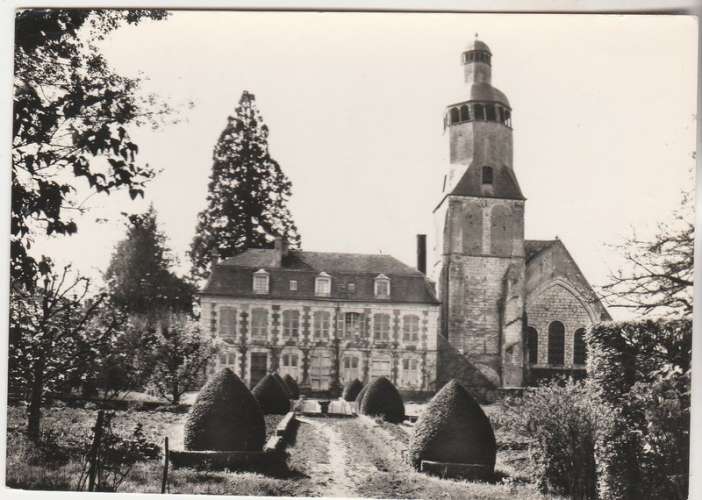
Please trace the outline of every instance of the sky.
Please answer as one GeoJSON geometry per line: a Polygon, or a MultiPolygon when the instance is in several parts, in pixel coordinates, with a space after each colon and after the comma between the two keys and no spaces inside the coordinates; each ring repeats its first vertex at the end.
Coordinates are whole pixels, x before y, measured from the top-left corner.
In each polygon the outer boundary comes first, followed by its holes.
{"type": "Polygon", "coordinates": [[[697,78],[696,19],[684,16],[485,14],[216,12],[179,11],[166,20],[119,29],[101,43],[102,51],[118,73],[147,76],[144,88],[181,108],[182,123],[132,132],[143,160],[162,172],[147,188],[145,199],[132,202],[125,193],[88,199],[89,212],[78,219],[79,233],[70,237],[48,238],[38,242],[34,251],[51,253],[58,262],[72,262],[81,272],[96,276],[106,268],[115,245],[124,235],[123,212],[136,213],[153,203],[181,273],[190,269],[186,252],[194,235],[197,213],[204,208],[213,146],[244,90],[252,92],[270,130],[270,151],[294,185],[290,207],[306,250],[390,254],[411,265],[415,264],[415,235],[427,233],[431,254],[434,233],[432,211],[440,199],[441,183],[448,160],[448,135],[443,133],[442,118],[446,105],[462,100],[466,94],[460,58],[463,48],[477,35],[492,48],[493,85],[507,94],[513,108],[514,170],[527,200],[525,231],[527,239],[561,238],[592,285],[602,284],[610,271],[621,266],[621,254],[609,245],[622,242],[633,230],[645,237],[680,204],[680,190],[693,187],[697,78]]]}

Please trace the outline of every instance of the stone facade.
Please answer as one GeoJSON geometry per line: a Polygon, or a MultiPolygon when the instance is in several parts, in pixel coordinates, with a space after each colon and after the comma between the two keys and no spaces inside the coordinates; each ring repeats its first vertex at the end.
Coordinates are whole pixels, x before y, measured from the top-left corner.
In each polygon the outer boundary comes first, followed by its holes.
{"type": "Polygon", "coordinates": [[[356,303],[330,301],[246,299],[202,295],[201,301],[201,328],[214,338],[219,348],[217,360],[209,369],[211,373],[225,366],[231,368],[248,386],[253,386],[265,373],[276,371],[282,376],[288,374],[298,381],[302,390],[308,394],[336,392],[347,382],[356,378],[365,383],[379,376],[385,376],[405,393],[428,393],[434,390],[436,379],[436,360],[438,324],[438,309],[437,305],[356,303]],[[252,357],[257,355],[259,362],[264,359],[266,364],[252,367],[252,357]],[[231,317],[237,318],[233,327],[231,317]]]}
{"type": "Polygon", "coordinates": [[[533,379],[532,373],[545,370],[582,369],[582,344],[575,337],[594,322],[609,317],[560,240],[532,241],[524,239],[525,202],[513,168],[512,110],[506,96],[491,84],[491,54],[487,45],[475,39],[462,56],[468,97],[447,107],[445,125],[449,132],[449,159],[439,203],[434,212],[436,233],[432,277],[436,283],[441,304],[441,336],[438,360],[440,384],[457,377],[473,393],[489,399],[497,390],[522,387],[533,379]]]}

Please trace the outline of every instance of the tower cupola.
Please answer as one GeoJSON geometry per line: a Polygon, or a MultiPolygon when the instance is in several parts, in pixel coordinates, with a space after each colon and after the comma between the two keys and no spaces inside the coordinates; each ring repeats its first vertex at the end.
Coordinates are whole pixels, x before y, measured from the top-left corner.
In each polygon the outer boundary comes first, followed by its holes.
{"type": "Polygon", "coordinates": [[[491,59],[492,55],[488,46],[477,38],[470,43],[462,54],[462,63],[464,66],[465,81],[467,84],[478,83],[482,83],[491,84],[491,59]]]}
{"type": "Polygon", "coordinates": [[[461,53],[461,61],[464,68],[465,90],[459,101],[447,106],[444,118],[444,127],[449,131],[450,165],[443,186],[442,194],[473,195],[512,199],[523,199],[512,168],[512,110],[507,96],[491,83],[492,53],[487,44],[475,37],[461,53]]]}

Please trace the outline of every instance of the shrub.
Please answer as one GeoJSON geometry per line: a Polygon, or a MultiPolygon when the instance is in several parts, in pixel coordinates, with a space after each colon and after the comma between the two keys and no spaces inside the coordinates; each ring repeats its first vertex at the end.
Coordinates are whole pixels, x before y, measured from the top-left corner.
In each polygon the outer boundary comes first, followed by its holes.
{"type": "Polygon", "coordinates": [[[360,408],[361,402],[363,398],[368,390],[370,383],[364,386],[358,394],[355,399],[356,406],[360,408]]]}
{"type": "Polygon", "coordinates": [[[184,442],[186,450],[257,451],[262,450],[266,434],[264,418],[258,403],[240,379],[230,370],[225,368],[209,381],[201,390],[186,421],[184,442]]]}
{"type": "Polygon", "coordinates": [[[422,460],[478,465],[482,465],[493,472],[496,458],[496,442],[490,422],[480,406],[456,380],[452,379],[432,398],[416,422],[408,450],[409,461],[414,468],[419,469],[422,460]]]}
{"type": "Polygon", "coordinates": [[[288,374],[287,373],[283,379],[288,387],[291,393],[292,399],[299,399],[300,395],[299,387],[295,379],[288,374]]]}
{"type": "Polygon", "coordinates": [[[596,391],[591,381],[576,381],[568,380],[552,381],[541,387],[525,389],[522,396],[505,400],[499,423],[513,433],[526,437],[529,441],[530,453],[538,486],[542,492],[568,495],[575,499],[597,498],[597,473],[595,459],[595,448],[598,437],[611,420],[612,415],[599,400],[596,391]]]}
{"type": "Polygon", "coordinates": [[[253,395],[259,403],[260,407],[264,414],[286,414],[290,409],[290,401],[289,396],[281,384],[273,375],[269,374],[259,381],[252,391],[253,395]]]}
{"type": "Polygon", "coordinates": [[[288,399],[294,399],[292,396],[292,392],[290,388],[283,378],[276,372],[275,371],[272,375],[282,388],[286,395],[288,399]]]}
{"type": "Polygon", "coordinates": [[[342,396],[345,401],[351,402],[356,400],[356,398],[363,388],[364,387],[361,381],[356,378],[345,385],[342,396]]]}
{"type": "Polygon", "coordinates": [[[126,478],[134,465],[140,461],[157,458],[160,452],[159,446],[147,440],[141,424],[137,424],[130,436],[125,436],[115,432],[113,424],[115,412],[105,412],[102,417],[98,416],[91,439],[85,443],[83,456],[81,458],[82,469],[79,475],[77,487],[79,491],[85,490],[89,483],[89,476],[92,463],[96,472],[95,491],[105,491],[112,492],[116,491],[126,478]],[[101,437],[97,448],[93,450],[92,442],[99,429],[101,437]]]}
{"type": "Polygon", "coordinates": [[[587,339],[590,352],[589,372],[599,391],[599,397],[616,413],[616,417],[599,438],[596,457],[599,467],[599,488],[601,497],[630,499],[649,498],[687,498],[689,466],[690,370],[692,339],[692,325],[689,319],[666,320],[653,320],[605,323],[594,326],[587,339]]]}
{"type": "Polygon", "coordinates": [[[395,386],[386,377],[380,377],[368,385],[367,391],[360,402],[359,412],[364,415],[373,416],[381,416],[386,421],[393,423],[399,423],[403,421],[405,416],[404,405],[401,397],[395,386]]]}

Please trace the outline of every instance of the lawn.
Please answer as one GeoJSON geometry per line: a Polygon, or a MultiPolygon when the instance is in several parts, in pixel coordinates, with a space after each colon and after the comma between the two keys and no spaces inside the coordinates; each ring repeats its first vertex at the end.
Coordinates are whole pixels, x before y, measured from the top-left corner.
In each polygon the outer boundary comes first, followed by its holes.
{"type": "MultiPolygon", "coordinates": [[[[366,417],[352,418],[322,418],[299,417],[300,423],[291,444],[287,449],[289,470],[276,477],[247,472],[174,470],[169,474],[168,489],[170,493],[241,495],[300,496],[352,496],[392,498],[453,498],[496,499],[518,498],[527,500],[544,499],[529,480],[527,455],[522,441],[500,429],[496,429],[498,444],[497,470],[499,479],[492,483],[484,483],[449,480],[426,476],[415,471],[403,460],[412,429],[408,422],[398,425],[375,421],[366,417]]],[[[24,437],[25,409],[21,407],[9,407],[8,427],[7,486],[15,488],[61,490],[73,490],[82,465],[74,455],[58,461],[32,446],[24,437]]],[[[147,439],[159,445],[167,434],[172,447],[182,447],[182,425],[187,415],[162,411],[131,411],[116,411],[115,424],[124,432],[130,431],[138,423],[142,424],[147,439]]],[[[96,410],[69,408],[47,408],[44,414],[43,429],[52,429],[59,446],[69,452],[82,439],[87,439],[96,416],[96,410]]],[[[160,492],[162,461],[155,459],[136,464],[120,488],[119,492],[160,492]]],[[[274,430],[281,416],[266,416],[268,433],[274,430]]],[[[496,410],[486,406],[488,414],[496,410]]]]}

